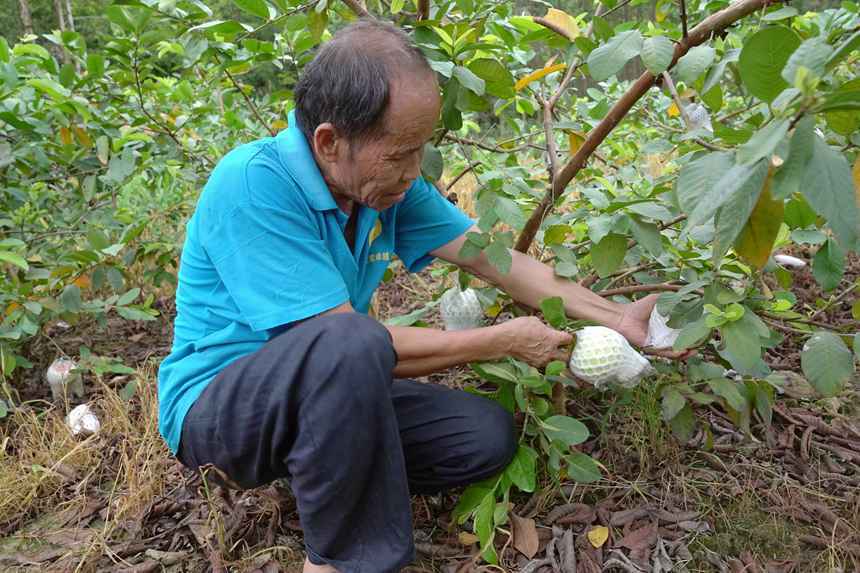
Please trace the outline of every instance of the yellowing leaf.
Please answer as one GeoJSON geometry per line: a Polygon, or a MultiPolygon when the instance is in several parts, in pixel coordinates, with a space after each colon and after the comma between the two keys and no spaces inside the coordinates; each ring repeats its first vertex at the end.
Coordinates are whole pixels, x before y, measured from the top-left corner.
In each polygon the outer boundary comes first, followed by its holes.
{"type": "Polygon", "coordinates": [[[74,126],[73,129],[76,136],[81,145],[86,148],[90,148],[92,145],[92,141],[85,129],[79,126],[74,126]]]}
{"type": "Polygon", "coordinates": [[[666,18],[669,12],[659,9],[656,11],[655,18],[656,22],[659,23],[663,22],[666,18]]]}
{"type": "Polygon", "coordinates": [[[550,65],[535,71],[525,76],[516,82],[514,90],[519,91],[531,83],[541,79],[549,74],[566,69],[566,64],[560,63],[561,64],[550,65]]]}
{"type": "Polygon", "coordinates": [[[272,128],[277,131],[280,131],[288,128],[288,123],[285,121],[281,119],[276,119],[272,124],[272,128]]]}
{"type": "Polygon", "coordinates": [[[20,303],[15,302],[11,302],[5,309],[5,313],[7,316],[11,315],[14,311],[21,307],[20,303]]]}
{"type": "Polygon", "coordinates": [[[561,31],[563,32],[566,37],[572,41],[581,35],[580,31],[576,22],[572,17],[565,12],[551,7],[543,18],[553,24],[561,31]]]}
{"type": "Polygon", "coordinates": [[[667,115],[670,117],[676,117],[680,116],[680,111],[676,103],[672,102],[667,111],[667,115]]]}
{"type": "Polygon", "coordinates": [[[60,136],[61,142],[65,145],[71,145],[73,141],[72,138],[72,133],[70,129],[64,126],[60,128],[60,136]]]}
{"type": "Polygon", "coordinates": [[[604,526],[597,526],[588,531],[587,536],[590,543],[596,548],[602,547],[608,539],[609,533],[609,529],[604,526]]]}
{"type": "Polygon", "coordinates": [[[573,130],[569,130],[568,135],[570,150],[570,155],[573,156],[577,153],[582,146],[586,139],[586,135],[584,133],[573,130]]]}
{"type": "Polygon", "coordinates": [[[758,268],[762,268],[767,262],[769,258],[783,219],[784,200],[774,200],[770,192],[770,186],[773,170],[771,169],[768,174],[761,193],[748,220],[744,226],[734,246],[735,250],[742,258],[758,268]]]}
{"type": "Polygon", "coordinates": [[[81,275],[73,281],[72,285],[73,284],[78,287],[82,290],[84,290],[90,287],[91,283],[90,278],[86,275],[81,275]]]}

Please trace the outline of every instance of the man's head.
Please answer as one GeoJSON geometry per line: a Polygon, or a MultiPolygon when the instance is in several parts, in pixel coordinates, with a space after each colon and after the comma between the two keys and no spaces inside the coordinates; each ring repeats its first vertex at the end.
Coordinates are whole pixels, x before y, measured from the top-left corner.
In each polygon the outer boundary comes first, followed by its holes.
{"type": "Polygon", "coordinates": [[[391,25],[373,21],[361,21],[343,29],[321,48],[300,79],[295,91],[297,117],[326,181],[339,203],[351,200],[378,210],[383,210],[400,201],[413,180],[419,176],[423,145],[431,136],[439,115],[440,99],[434,73],[421,53],[403,32],[391,25]]]}

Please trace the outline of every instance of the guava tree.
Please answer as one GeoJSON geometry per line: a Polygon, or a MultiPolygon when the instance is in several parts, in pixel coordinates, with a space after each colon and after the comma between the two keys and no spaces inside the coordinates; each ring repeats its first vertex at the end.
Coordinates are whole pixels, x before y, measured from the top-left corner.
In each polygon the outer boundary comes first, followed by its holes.
{"type": "MultiPolygon", "coordinates": [[[[18,367],[29,365],[25,345],[49,321],[118,315],[131,320],[152,319],[155,290],[173,284],[184,219],[211,167],[232,145],[284,129],[297,77],[317,46],[345,22],[360,16],[389,19],[408,30],[436,70],[444,98],[439,128],[425,151],[424,174],[446,192],[466,176],[476,180],[476,192],[460,202],[476,215],[480,232],[470,235],[466,250],[485,253],[502,272],[510,266],[510,249],[528,251],[554,266],[556,274],[608,296],[626,298],[662,291],[659,309],[681,333],[675,348],[696,348],[698,357],[688,363],[657,363],[663,416],[682,441],[694,432],[696,405],[717,403],[745,430],[757,418],[767,424],[779,379],[767,363],[768,352],[800,339],[802,370],[822,396],[838,394],[854,374],[857,321],[833,323],[822,320],[829,309],[853,298],[858,285],[843,279],[846,257],[857,250],[860,86],[857,78],[860,19],[856,3],[811,12],[767,0],[563,2],[549,8],[488,0],[426,1],[235,0],[230,6],[196,0],[123,0],[105,8],[101,30],[89,35],[67,30],[13,42],[0,38],[0,285],[0,364],[5,392],[2,408],[16,400],[10,381],[18,367]],[[791,292],[793,272],[776,251],[810,256],[821,297],[812,306],[791,292]],[[47,46],[59,47],[68,59],[58,59],[47,46]]],[[[500,476],[466,489],[456,510],[461,522],[470,519],[488,561],[495,562],[494,534],[508,519],[511,491],[535,491],[541,476],[587,482],[601,478],[601,466],[576,447],[590,437],[588,427],[567,414],[565,399],[576,391],[561,362],[540,371],[513,360],[473,367],[488,384],[477,389],[498,400],[522,419],[521,445],[513,463],[500,476]]],[[[487,313],[524,312],[492,289],[479,289],[487,313]]],[[[559,300],[545,300],[540,311],[553,326],[575,329],[582,324],[564,317],[559,300]]]]}

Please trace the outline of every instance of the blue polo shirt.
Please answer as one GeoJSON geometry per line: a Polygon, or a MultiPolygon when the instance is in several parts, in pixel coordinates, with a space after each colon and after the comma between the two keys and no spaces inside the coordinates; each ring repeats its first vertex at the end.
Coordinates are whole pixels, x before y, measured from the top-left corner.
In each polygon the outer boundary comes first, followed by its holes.
{"type": "Polygon", "coordinates": [[[428,253],[461,235],[474,223],[421,178],[415,181],[401,202],[381,212],[361,206],[358,215],[354,250],[350,250],[343,233],[348,217],[338,208],[319,171],[309,147],[292,113],[289,127],[275,137],[262,139],[234,149],[217,164],[202,192],[193,215],[187,223],[176,296],[177,313],[171,353],[163,360],[158,373],[159,429],[173,453],[178,449],[183,419],[192,404],[217,373],[232,362],[259,349],[285,325],[313,316],[349,301],[357,312],[366,313],[373,293],[395,254],[411,272],[419,271],[433,261],[428,253]]]}

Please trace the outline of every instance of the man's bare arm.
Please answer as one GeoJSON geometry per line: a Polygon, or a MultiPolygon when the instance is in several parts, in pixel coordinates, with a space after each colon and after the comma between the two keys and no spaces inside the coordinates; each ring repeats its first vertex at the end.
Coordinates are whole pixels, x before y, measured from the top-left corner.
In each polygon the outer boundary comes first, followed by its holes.
{"type": "MultiPolygon", "coordinates": [[[[581,286],[572,281],[557,277],[551,267],[527,255],[511,250],[512,264],[509,273],[503,275],[491,264],[483,251],[479,256],[469,259],[460,256],[460,249],[467,238],[465,234],[434,251],[430,254],[452,263],[497,286],[506,292],[515,300],[533,308],[539,308],[540,301],[549,297],[558,296],[563,299],[566,312],[569,316],[591,320],[612,328],[617,328],[623,315],[623,306],[608,300],[581,286]]],[[[479,232],[475,227],[470,231],[479,232]]]]}
{"type": "MultiPolygon", "coordinates": [[[[393,345],[398,355],[398,361],[393,373],[399,377],[414,377],[441,371],[454,366],[476,361],[498,360],[506,356],[513,356],[535,365],[543,365],[551,360],[564,358],[563,351],[559,350],[559,346],[568,343],[571,339],[569,335],[553,330],[534,317],[524,317],[493,326],[460,331],[445,331],[429,328],[390,326],[386,327],[392,335],[393,345]]],[[[353,312],[351,305],[347,302],[324,313],[353,312]]]]}

